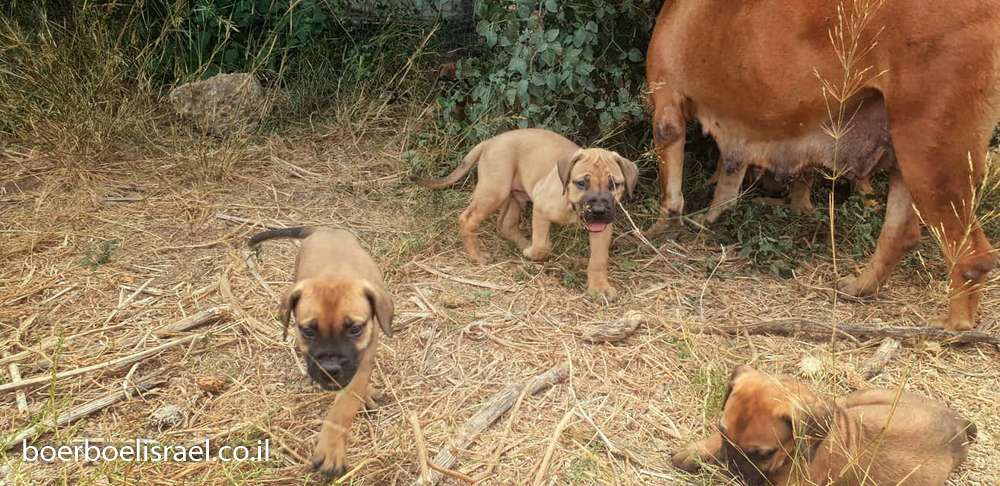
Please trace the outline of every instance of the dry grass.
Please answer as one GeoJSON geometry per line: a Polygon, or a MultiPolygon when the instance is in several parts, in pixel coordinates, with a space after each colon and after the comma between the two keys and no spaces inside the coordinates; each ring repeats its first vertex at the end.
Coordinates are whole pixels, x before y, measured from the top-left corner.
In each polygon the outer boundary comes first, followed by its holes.
{"type": "MultiPolygon", "coordinates": [[[[866,384],[856,371],[880,343],[843,340],[833,344],[763,336],[724,337],[690,332],[705,323],[735,323],[790,316],[847,322],[916,325],[941,312],[946,283],[899,270],[874,302],[833,303],[833,266],[823,258],[803,262],[792,281],[754,273],[732,248],[656,241],[666,261],[632,234],[619,234],[613,248],[611,278],[625,297],[609,306],[583,298],[586,239],[576,228],[556,233],[556,259],[544,265],[525,261],[491,229],[483,243],[501,258],[485,268],[469,262],[460,247],[454,223],[469,194],[461,191],[430,192],[405,183],[409,170],[398,162],[408,140],[397,122],[415,113],[387,105],[360,126],[347,117],[302,135],[275,135],[220,144],[170,130],[150,147],[109,148],[104,159],[88,161],[12,147],[2,152],[0,206],[0,352],[19,352],[52,337],[93,332],[45,353],[57,363],[50,369],[20,364],[25,378],[96,363],[135,352],[115,344],[146,335],[150,330],[212,306],[228,303],[241,310],[204,328],[210,335],[187,348],[170,350],[139,365],[136,376],[162,366],[169,383],[41,438],[38,444],[66,444],[81,437],[114,440],[144,438],[179,444],[211,436],[233,445],[269,438],[278,456],[268,463],[208,464],[145,463],[49,464],[21,462],[17,450],[4,459],[15,484],[206,483],[299,484],[316,479],[298,458],[309,456],[331,397],[300,374],[276,321],[277,295],[288,285],[295,247],[292,243],[265,243],[258,262],[242,245],[255,228],[217,219],[218,212],[277,225],[318,224],[348,227],[359,235],[385,271],[397,308],[397,336],[381,341],[374,382],[387,392],[377,415],[356,421],[349,452],[352,466],[370,460],[350,479],[349,484],[408,484],[419,476],[416,446],[407,414],[416,414],[432,456],[488,396],[511,383],[522,382],[562,361],[572,362],[571,379],[537,396],[527,396],[514,417],[503,417],[459,455],[458,469],[475,477],[501,448],[495,475],[480,484],[524,484],[532,482],[561,418],[576,409],[556,442],[544,484],[705,484],[711,480],[685,477],[669,467],[669,452],[706,433],[719,412],[722,391],[731,366],[748,362],[767,372],[797,374],[802,357],[819,358],[819,372],[803,378],[817,390],[836,395],[864,387],[896,387],[905,375],[907,389],[941,400],[976,421],[981,432],[967,463],[951,484],[998,484],[1000,424],[996,421],[998,350],[987,346],[953,348],[921,343],[905,344],[881,375],[866,384]],[[633,308],[656,314],[660,320],[617,345],[589,344],[579,337],[592,325],[615,319],[633,308]],[[157,427],[150,414],[168,404],[187,411],[181,424],[157,427]],[[477,288],[426,272],[421,265],[455,276],[490,282],[504,290],[477,288]],[[132,195],[129,185],[145,187],[137,203],[100,203],[102,197],[132,195]],[[608,452],[598,432],[642,464],[608,452]],[[162,295],[140,294],[123,303],[146,280],[162,295]],[[204,391],[198,384],[222,380],[222,390],[204,391]]],[[[121,386],[126,369],[63,380],[27,393],[28,414],[17,413],[13,393],[1,396],[0,428],[5,436],[121,386]]],[[[984,301],[981,329],[997,332],[996,289],[984,301]]],[[[151,348],[159,341],[149,336],[137,348],[151,348]]]]}

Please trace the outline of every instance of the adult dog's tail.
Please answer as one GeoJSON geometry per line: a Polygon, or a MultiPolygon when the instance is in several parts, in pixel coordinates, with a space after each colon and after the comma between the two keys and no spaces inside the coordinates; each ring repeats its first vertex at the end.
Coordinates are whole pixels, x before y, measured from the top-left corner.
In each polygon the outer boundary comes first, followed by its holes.
{"type": "Polygon", "coordinates": [[[307,237],[322,228],[309,226],[303,226],[301,227],[295,227],[278,229],[265,231],[254,235],[248,240],[248,246],[252,247],[263,241],[278,238],[292,238],[299,239],[307,237]]]}
{"type": "Polygon", "coordinates": [[[462,163],[452,172],[448,175],[439,179],[427,179],[418,177],[415,175],[411,176],[411,180],[421,186],[433,189],[440,189],[446,187],[455,183],[467,174],[477,162],[489,140],[485,140],[477,145],[462,159],[462,163]]]}

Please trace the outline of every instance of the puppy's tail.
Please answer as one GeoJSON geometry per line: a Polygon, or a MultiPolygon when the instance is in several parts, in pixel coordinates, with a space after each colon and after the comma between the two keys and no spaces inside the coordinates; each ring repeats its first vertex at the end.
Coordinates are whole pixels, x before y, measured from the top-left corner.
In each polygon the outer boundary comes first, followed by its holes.
{"type": "Polygon", "coordinates": [[[292,238],[299,239],[307,237],[317,231],[320,228],[307,226],[295,227],[278,229],[265,231],[254,235],[248,240],[248,246],[252,247],[263,241],[278,238],[292,238]]]}
{"type": "Polygon", "coordinates": [[[477,144],[463,159],[462,162],[455,170],[445,177],[438,179],[429,179],[421,178],[415,175],[411,175],[410,179],[417,184],[432,189],[440,189],[453,184],[469,173],[473,166],[477,163],[479,158],[489,140],[477,144]]]}

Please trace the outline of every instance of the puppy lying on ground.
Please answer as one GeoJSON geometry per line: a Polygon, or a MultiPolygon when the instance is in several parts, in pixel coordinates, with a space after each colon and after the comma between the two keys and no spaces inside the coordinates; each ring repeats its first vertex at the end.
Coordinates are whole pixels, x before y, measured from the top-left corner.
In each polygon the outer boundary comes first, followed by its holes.
{"type": "Polygon", "coordinates": [[[874,486],[879,485],[942,486],[951,472],[966,459],[968,445],[976,436],[976,426],[938,402],[903,392],[899,397],[894,390],[863,390],[835,400],[816,395],[803,384],[787,376],[769,377],[744,364],[734,369],[725,394],[722,417],[716,433],[703,440],[691,443],[672,457],[675,467],[690,471],[696,470],[700,462],[726,465],[730,471],[751,486],[766,485],[874,486]]]}
{"type": "Polygon", "coordinates": [[[250,247],[271,238],[298,238],[303,239],[295,264],[294,284],[283,297],[280,308],[281,321],[286,333],[293,314],[297,327],[296,338],[297,348],[307,361],[308,375],[326,390],[340,389],[321,428],[319,439],[311,459],[314,466],[324,473],[339,477],[347,471],[346,444],[352,422],[362,403],[375,408],[374,397],[379,393],[369,385],[379,336],[374,327],[376,323],[387,336],[392,336],[393,302],[383,287],[383,277],[377,265],[362,247],[354,235],[344,230],[316,227],[298,227],[263,232],[249,238],[250,247]]]}
{"type": "Polygon", "coordinates": [[[491,214],[499,210],[497,225],[499,232],[513,242],[529,260],[545,260],[552,254],[549,233],[552,223],[567,225],[582,222],[589,232],[591,252],[588,268],[588,292],[598,293],[610,300],[617,298],[617,291],[608,283],[607,270],[609,249],[612,238],[612,225],[617,203],[625,193],[631,196],[639,172],[634,163],[615,152],[597,148],[583,149],[559,134],[541,129],[524,129],[507,132],[482,142],[472,149],[458,168],[446,177],[437,180],[413,179],[424,187],[439,189],[455,183],[468,173],[477,162],[479,179],[469,206],[459,217],[459,233],[469,257],[480,263],[488,262],[491,256],[480,248],[476,232],[481,223],[491,214]],[[529,201],[533,203],[532,216],[532,233],[530,241],[519,229],[520,213],[529,201]]]}

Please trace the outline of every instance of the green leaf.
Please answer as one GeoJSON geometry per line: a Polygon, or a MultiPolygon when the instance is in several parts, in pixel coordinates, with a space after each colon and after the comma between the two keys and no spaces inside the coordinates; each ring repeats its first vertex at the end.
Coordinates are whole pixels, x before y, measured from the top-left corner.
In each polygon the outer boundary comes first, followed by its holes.
{"type": "Polygon", "coordinates": [[[522,58],[516,57],[512,58],[509,64],[509,70],[518,72],[523,75],[527,69],[527,62],[522,58]]]}
{"type": "Polygon", "coordinates": [[[548,88],[554,90],[558,87],[559,83],[559,78],[558,74],[554,73],[549,73],[545,79],[545,83],[548,88]]]}
{"type": "Polygon", "coordinates": [[[598,27],[597,23],[591,20],[586,23],[585,28],[585,29],[591,32],[596,33],[598,32],[598,27]]]}
{"type": "Polygon", "coordinates": [[[546,84],[546,77],[542,74],[538,72],[534,72],[531,76],[531,83],[536,86],[542,86],[546,84]]]}
{"type": "Polygon", "coordinates": [[[560,33],[560,29],[549,29],[546,33],[546,40],[550,42],[551,42],[555,41],[558,37],[560,33]]]}
{"type": "Polygon", "coordinates": [[[494,47],[497,43],[497,33],[491,29],[484,32],[488,48],[489,47],[494,47]]]}
{"type": "Polygon", "coordinates": [[[633,62],[638,62],[642,60],[642,53],[636,48],[634,47],[628,51],[628,59],[633,62]]]}
{"type": "Polygon", "coordinates": [[[586,76],[590,74],[596,68],[590,63],[585,61],[581,61],[575,66],[574,71],[579,74],[586,76]]]}
{"type": "Polygon", "coordinates": [[[545,8],[550,12],[554,13],[558,11],[558,7],[556,1],[554,0],[546,0],[545,3],[545,8]]]}

